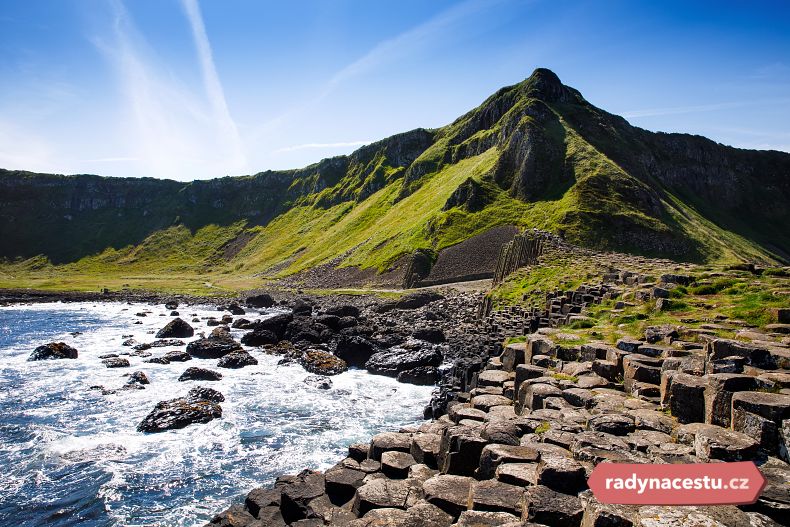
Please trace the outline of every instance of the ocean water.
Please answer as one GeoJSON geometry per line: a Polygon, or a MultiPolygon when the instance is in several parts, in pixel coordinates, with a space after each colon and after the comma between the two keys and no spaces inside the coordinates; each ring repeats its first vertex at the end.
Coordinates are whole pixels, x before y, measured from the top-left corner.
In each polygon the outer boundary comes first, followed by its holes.
{"type": "MultiPolygon", "coordinates": [[[[116,303],[50,304],[0,307],[0,526],[200,526],[255,486],[270,484],[277,475],[297,472],[305,468],[324,469],[341,459],[350,443],[368,440],[373,434],[420,421],[423,407],[430,399],[431,388],[400,384],[389,378],[354,370],[332,377],[333,389],[320,391],[301,382],[309,374],[298,366],[277,366],[278,359],[249,348],[260,364],[236,370],[220,369],[224,377],[218,382],[177,382],[178,377],[189,365],[215,369],[216,360],[194,360],[166,365],[142,363],[145,358],[130,356],[131,368],[107,369],[98,355],[132,351],[121,345],[126,334],[141,342],[154,341],[153,333],[171,319],[163,306],[116,303]],[[224,393],[223,418],[158,434],[137,433],[136,427],[158,401],[183,396],[195,385],[210,386],[224,393]],[[78,360],[26,361],[37,345],[62,340],[79,350],[78,360]],[[130,372],[143,370],[152,382],[143,390],[124,390],[110,396],[89,388],[94,385],[120,389],[130,372]],[[134,315],[149,309],[146,318],[134,315]]],[[[219,315],[215,309],[205,306],[180,306],[182,319],[219,315]]],[[[263,310],[245,315],[248,320],[273,314],[263,310]]],[[[155,357],[176,348],[149,349],[155,357]]],[[[197,331],[209,331],[202,322],[193,324],[197,331]]],[[[244,332],[233,330],[237,340],[244,332]]]]}

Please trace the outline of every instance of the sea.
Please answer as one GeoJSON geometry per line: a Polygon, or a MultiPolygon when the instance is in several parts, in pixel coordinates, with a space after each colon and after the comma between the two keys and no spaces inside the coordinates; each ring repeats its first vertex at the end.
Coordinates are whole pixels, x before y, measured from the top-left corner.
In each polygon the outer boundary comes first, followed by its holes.
{"type": "MultiPolygon", "coordinates": [[[[128,356],[131,368],[107,369],[98,356],[133,351],[121,343],[130,337],[141,343],[155,341],[154,333],[173,318],[162,304],[84,303],[51,303],[0,307],[0,526],[201,526],[255,487],[270,485],[278,475],[297,473],[305,468],[326,469],[344,458],[351,443],[366,442],[377,433],[419,423],[432,388],[398,383],[394,379],[353,370],[331,377],[332,388],[324,391],[302,382],[310,374],[297,365],[278,365],[279,357],[245,347],[260,363],[237,370],[216,368],[216,360],[195,359],[166,365],[145,363],[145,357],[128,356]],[[209,386],[224,393],[223,416],[206,424],[192,424],[183,429],[154,434],[137,433],[136,427],[159,401],[183,396],[194,386],[209,386]],[[68,343],[80,352],[76,360],[27,361],[35,347],[52,341],[68,343]],[[222,372],[223,378],[217,382],[177,381],[188,366],[202,366],[222,372]],[[142,390],[121,390],[105,395],[95,385],[111,391],[123,387],[129,372],[144,371],[151,383],[142,390]]],[[[183,320],[202,319],[193,325],[197,331],[209,332],[204,319],[222,315],[212,306],[182,306],[178,309],[183,320]]],[[[275,315],[277,310],[251,310],[244,317],[250,320],[275,315]]],[[[148,349],[154,357],[182,347],[148,349]]],[[[237,341],[245,331],[231,330],[237,341]]]]}

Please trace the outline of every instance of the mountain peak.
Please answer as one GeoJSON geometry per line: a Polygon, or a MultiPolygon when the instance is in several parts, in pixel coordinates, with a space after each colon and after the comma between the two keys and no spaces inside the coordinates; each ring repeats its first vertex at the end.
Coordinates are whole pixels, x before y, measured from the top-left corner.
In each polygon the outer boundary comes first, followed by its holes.
{"type": "Polygon", "coordinates": [[[529,87],[530,95],[548,102],[569,102],[575,99],[572,91],[562,83],[558,76],[552,70],[545,68],[537,68],[524,83],[529,87]]]}

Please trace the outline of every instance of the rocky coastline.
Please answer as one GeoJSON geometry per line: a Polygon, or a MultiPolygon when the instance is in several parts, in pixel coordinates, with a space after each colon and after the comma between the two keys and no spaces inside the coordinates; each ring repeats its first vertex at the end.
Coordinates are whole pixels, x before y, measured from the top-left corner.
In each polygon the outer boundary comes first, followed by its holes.
{"type": "MultiPolygon", "coordinates": [[[[693,279],[680,272],[664,274],[659,278],[626,271],[609,273],[570,291],[548,291],[544,307],[493,309],[484,294],[452,290],[422,290],[389,299],[363,295],[317,296],[255,292],[236,298],[212,299],[219,311],[215,319],[186,321],[178,317],[179,302],[197,300],[154,295],[148,301],[167,304],[173,318],[155,337],[171,344],[204,328],[208,333],[185,348],[149,360],[189,360],[193,357],[218,360],[217,369],[190,367],[188,378],[209,380],[224,367],[244,367],[251,358],[241,343],[281,356],[281,362],[297,362],[313,375],[316,388],[331,382],[331,376],[353,366],[416,384],[438,385],[421,426],[379,433],[367,444],[350,444],[347,457],[325,472],[310,470],[278,477],[272,486],[253,489],[243,501],[216,515],[208,525],[231,527],[282,526],[559,526],[786,526],[790,508],[788,443],[790,439],[790,342],[787,310],[778,310],[776,322],[759,328],[720,316],[702,328],[662,324],[648,327],[638,338],[579,342],[567,329],[589,321],[588,310],[605,302],[662,310],[670,302],[668,293],[693,279]],[[769,482],[756,504],[710,507],[613,506],[598,502],[587,487],[587,479],[597,463],[692,463],[753,460],[769,482]],[[261,321],[246,318],[248,307],[279,307],[283,313],[261,321]],[[739,331],[735,339],[717,337],[716,329],[733,327],[739,331]],[[227,332],[230,327],[248,330],[239,344],[227,332]]],[[[201,423],[221,416],[222,393],[202,387],[184,397],[159,403],[138,428],[147,433],[201,423]]],[[[77,355],[56,345],[50,352],[65,360],[77,355]]],[[[148,352],[155,344],[128,343],[135,352],[148,352]]],[[[128,386],[140,390],[146,379],[133,375],[128,386]]],[[[64,298],[101,300],[106,295],[73,295],[64,298]]]]}

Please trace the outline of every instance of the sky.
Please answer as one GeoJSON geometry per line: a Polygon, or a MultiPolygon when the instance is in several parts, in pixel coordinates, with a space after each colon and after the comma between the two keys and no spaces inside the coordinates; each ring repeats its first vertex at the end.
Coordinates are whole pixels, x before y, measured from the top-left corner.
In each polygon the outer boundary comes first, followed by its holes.
{"type": "Polygon", "coordinates": [[[0,167],[35,171],[194,180],[305,166],[326,157],[349,153],[363,144],[418,127],[432,128],[448,124],[503,86],[520,82],[538,66],[554,70],[565,84],[575,87],[592,103],[649,130],[695,133],[736,147],[790,151],[790,2],[589,0],[585,1],[517,0],[378,0],[298,0],[278,2],[255,0],[0,0],[0,167]]]}

